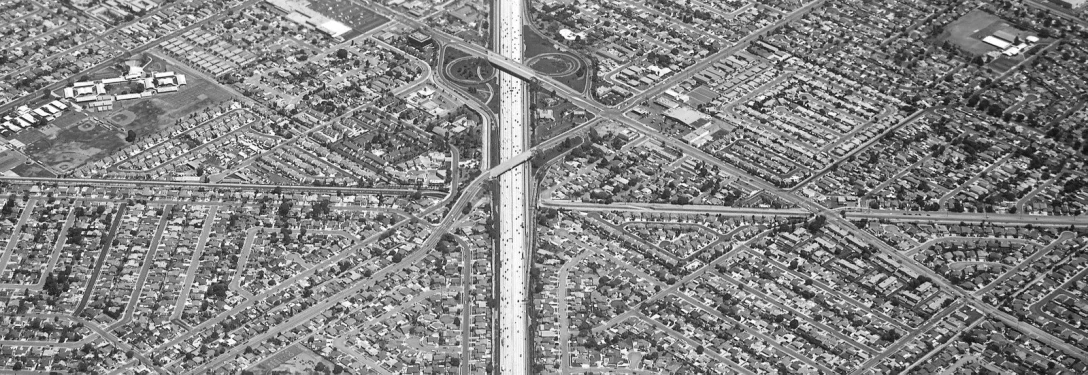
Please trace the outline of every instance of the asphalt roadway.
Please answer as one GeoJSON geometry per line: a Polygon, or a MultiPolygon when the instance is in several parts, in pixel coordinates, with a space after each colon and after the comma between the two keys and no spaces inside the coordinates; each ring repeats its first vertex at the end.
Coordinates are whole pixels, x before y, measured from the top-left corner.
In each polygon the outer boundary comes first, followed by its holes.
{"type": "MultiPolygon", "coordinates": [[[[497,285],[499,292],[499,342],[498,346],[499,372],[505,375],[527,374],[529,369],[528,282],[529,255],[526,226],[527,219],[528,165],[518,164],[499,176],[499,278],[497,285]]],[[[502,166],[524,154],[526,149],[527,109],[526,83],[519,78],[504,71],[499,71],[500,113],[499,117],[500,133],[499,155],[502,166]]],[[[523,58],[522,17],[522,2],[496,0],[495,5],[499,10],[500,26],[498,52],[508,58],[519,61],[523,58]]]]}
{"type": "Polygon", "coordinates": [[[1022,225],[1054,225],[1063,226],[1088,224],[1088,217],[1082,216],[1050,216],[1019,214],[975,213],[938,212],[922,211],[900,211],[865,210],[861,211],[845,211],[846,219],[860,219],[900,221],[909,221],[916,222],[920,221],[949,224],[957,224],[961,222],[977,223],[981,222],[1022,225]]]}
{"type": "Polygon", "coordinates": [[[551,208],[593,212],[610,211],[626,211],[662,213],[693,214],[712,214],[769,216],[790,217],[807,217],[813,215],[810,211],[802,209],[787,209],[753,208],[707,205],[678,205],[647,203],[615,203],[607,204],[554,200],[546,199],[541,201],[541,206],[551,208]]]}

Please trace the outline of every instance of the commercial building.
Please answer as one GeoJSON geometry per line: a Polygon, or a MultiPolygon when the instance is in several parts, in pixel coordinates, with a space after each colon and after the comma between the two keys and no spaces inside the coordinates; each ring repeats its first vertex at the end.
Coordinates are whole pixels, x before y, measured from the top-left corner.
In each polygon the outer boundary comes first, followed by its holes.
{"type": "Polygon", "coordinates": [[[703,122],[707,121],[704,114],[688,107],[675,107],[664,112],[664,114],[667,118],[672,119],[685,125],[691,127],[699,127],[703,122]]]}
{"type": "Polygon", "coordinates": [[[432,38],[430,35],[417,31],[416,32],[410,33],[407,37],[408,43],[413,46],[417,48],[422,48],[431,44],[432,42],[432,38]]]}
{"type": "Polygon", "coordinates": [[[1079,9],[1083,7],[1088,1],[1088,0],[1052,0],[1050,1],[1064,8],[1071,9],[1079,9]]]}
{"type": "Polygon", "coordinates": [[[266,2],[285,14],[285,18],[306,27],[310,27],[336,38],[351,31],[352,28],[340,22],[327,17],[307,7],[305,2],[294,0],[266,0],[266,2]]]}

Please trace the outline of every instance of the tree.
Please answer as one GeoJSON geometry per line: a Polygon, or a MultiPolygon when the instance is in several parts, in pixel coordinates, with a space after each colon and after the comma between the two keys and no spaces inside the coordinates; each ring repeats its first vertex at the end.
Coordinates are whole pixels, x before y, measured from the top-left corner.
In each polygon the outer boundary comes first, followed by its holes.
{"type": "Polygon", "coordinates": [[[59,285],[51,272],[46,277],[44,284],[44,290],[50,295],[55,297],[59,295],[62,291],[59,285]]]}
{"type": "Polygon", "coordinates": [[[125,139],[126,142],[134,142],[136,139],[136,135],[135,131],[130,129],[129,131],[128,129],[127,135],[125,139]]]}
{"type": "Polygon", "coordinates": [[[348,56],[348,51],[345,49],[341,48],[336,51],[336,57],[340,59],[346,59],[348,56]]]}
{"type": "Polygon", "coordinates": [[[822,215],[818,215],[806,225],[806,229],[811,233],[819,232],[826,223],[826,218],[822,215]]]}

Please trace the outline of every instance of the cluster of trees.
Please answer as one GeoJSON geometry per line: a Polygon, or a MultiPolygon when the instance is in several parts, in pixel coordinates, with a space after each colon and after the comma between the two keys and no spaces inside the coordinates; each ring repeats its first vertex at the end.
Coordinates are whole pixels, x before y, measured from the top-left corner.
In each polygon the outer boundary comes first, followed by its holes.
{"type": "Polygon", "coordinates": [[[47,274],[45,280],[43,287],[47,294],[53,297],[58,297],[69,289],[70,285],[73,280],[70,278],[72,270],[71,265],[67,265],[62,271],[58,272],[55,277],[52,273],[47,274]]]}
{"type": "Polygon", "coordinates": [[[210,284],[207,291],[206,296],[217,300],[222,300],[226,298],[226,292],[228,291],[229,285],[226,281],[221,281],[210,284]]]}

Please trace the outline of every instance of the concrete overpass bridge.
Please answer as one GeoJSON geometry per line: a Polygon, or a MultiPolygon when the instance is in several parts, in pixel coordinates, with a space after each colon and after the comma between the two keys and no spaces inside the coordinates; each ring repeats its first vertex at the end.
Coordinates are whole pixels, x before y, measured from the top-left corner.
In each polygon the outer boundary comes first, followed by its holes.
{"type": "Polygon", "coordinates": [[[532,150],[526,151],[512,157],[504,161],[487,171],[489,174],[489,178],[497,177],[507,172],[517,166],[530,160],[533,155],[532,150]]]}
{"type": "Polygon", "coordinates": [[[509,74],[513,75],[522,80],[529,82],[539,81],[538,73],[524,65],[520,63],[493,51],[486,51],[486,59],[494,66],[500,70],[509,74]]]}

